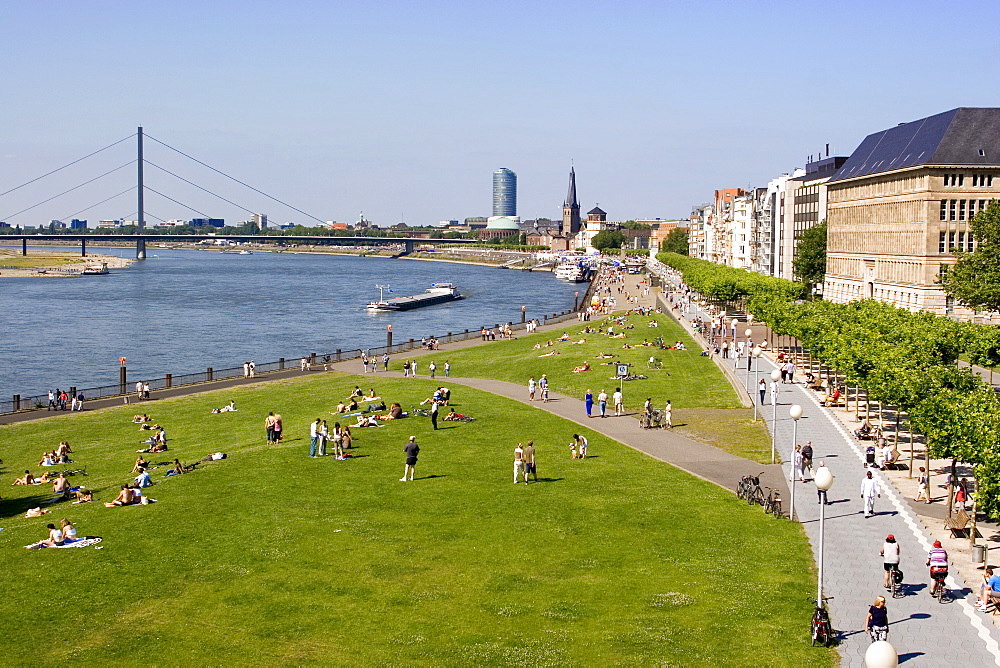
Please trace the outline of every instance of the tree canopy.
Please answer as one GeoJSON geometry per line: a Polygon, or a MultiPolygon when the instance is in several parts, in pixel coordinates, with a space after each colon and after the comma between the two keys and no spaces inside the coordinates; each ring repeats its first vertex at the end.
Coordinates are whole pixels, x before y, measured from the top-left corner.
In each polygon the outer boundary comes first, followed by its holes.
{"type": "Polygon", "coordinates": [[[987,208],[973,217],[969,224],[975,245],[973,252],[953,251],[958,258],[956,264],[940,277],[938,281],[946,293],[963,305],[974,310],[1000,312],[1000,202],[992,199],[987,208]]]}
{"type": "Polygon", "coordinates": [[[689,233],[687,229],[681,228],[674,228],[668,234],[665,239],[661,242],[660,251],[663,252],[675,253],[686,256],[689,254],[689,244],[688,246],[689,233]]]}
{"type": "Polygon", "coordinates": [[[823,282],[826,271],[827,259],[827,221],[823,222],[802,232],[798,241],[796,254],[793,260],[793,269],[796,276],[806,285],[807,290],[810,294],[813,286],[823,282]]]}
{"type": "Polygon", "coordinates": [[[625,236],[620,230],[604,230],[597,233],[591,242],[591,245],[598,250],[602,250],[614,248],[618,249],[627,241],[625,236]]]}

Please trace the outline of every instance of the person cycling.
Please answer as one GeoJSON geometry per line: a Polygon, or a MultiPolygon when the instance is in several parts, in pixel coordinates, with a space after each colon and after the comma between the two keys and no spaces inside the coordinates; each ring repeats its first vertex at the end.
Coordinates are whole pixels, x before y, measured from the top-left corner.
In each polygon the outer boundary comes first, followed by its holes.
{"type": "Polygon", "coordinates": [[[948,574],[949,563],[947,550],[943,549],[940,541],[934,541],[932,549],[928,552],[928,556],[926,564],[930,567],[930,576],[933,581],[931,592],[933,596],[936,592],[938,586],[944,586],[943,582],[948,574]]]}
{"type": "Polygon", "coordinates": [[[897,569],[900,562],[900,547],[891,533],[886,538],[882,549],[880,553],[883,558],[884,574],[884,585],[886,590],[891,590],[891,579],[894,571],[897,569]]]}

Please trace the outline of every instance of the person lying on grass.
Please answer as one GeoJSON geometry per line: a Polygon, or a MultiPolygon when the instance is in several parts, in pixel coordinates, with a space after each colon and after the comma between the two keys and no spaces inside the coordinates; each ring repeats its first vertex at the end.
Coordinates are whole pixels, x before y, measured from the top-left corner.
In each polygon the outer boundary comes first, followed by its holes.
{"type": "Polygon", "coordinates": [[[400,403],[393,403],[390,408],[389,413],[385,415],[375,415],[376,419],[383,420],[400,419],[404,417],[404,414],[401,407],[400,403]]]}
{"type": "Polygon", "coordinates": [[[591,369],[589,361],[586,361],[583,365],[575,367],[572,372],[575,373],[579,373],[588,371],[591,369]]]}
{"type": "Polygon", "coordinates": [[[12,486],[23,485],[30,485],[39,484],[39,483],[30,472],[31,471],[26,470],[21,478],[16,479],[12,484],[12,486]]]}
{"type": "Polygon", "coordinates": [[[235,401],[231,400],[228,404],[220,408],[213,408],[211,412],[214,414],[228,412],[237,412],[235,401]]]}
{"type": "Polygon", "coordinates": [[[77,500],[72,502],[73,505],[92,502],[93,500],[93,494],[92,490],[86,489],[81,488],[75,492],[76,498],[77,500]]]}
{"type": "Polygon", "coordinates": [[[150,416],[145,414],[140,415],[134,415],[132,419],[132,423],[141,424],[147,422],[151,420],[150,416]]]}
{"type": "Polygon", "coordinates": [[[378,427],[377,421],[377,417],[372,415],[371,416],[357,415],[357,422],[356,426],[361,428],[374,427],[378,427]]]}
{"type": "Polygon", "coordinates": [[[134,466],[131,473],[139,473],[144,470],[148,468],[149,462],[143,458],[141,454],[136,458],[134,466]]]}
{"type": "Polygon", "coordinates": [[[454,407],[451,407],[449,412],[444,416],[443,420],[456,421],[460,421],[468,416],[456,412],[454,407]]]}
{"type": "Polygon", "coordinates": [[[572,345],[576,345],[588,343],[586,338],[581,338],[581,339],[577,341],[573,341],[568,344],[572,345]]]}
{"type": "Polygon", "coordinates": [[[561,354],[558,352],[560,351],[550,351],[550,352],[539,355],[540,358],[545,357],[557,355],[561,354]]]}

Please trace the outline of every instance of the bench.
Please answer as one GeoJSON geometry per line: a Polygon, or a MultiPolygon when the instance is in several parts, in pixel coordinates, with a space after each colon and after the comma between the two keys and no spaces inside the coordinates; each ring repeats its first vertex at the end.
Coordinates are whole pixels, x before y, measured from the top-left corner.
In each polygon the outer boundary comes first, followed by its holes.
{"type": "Polygon", "coordinates": [[[961,537],[970,538],[971,528],[968,526],[972,519],[964,509],[960,509],[953,517],[945,519],[944,528],[950,530],[953,538],[961,537]]]}

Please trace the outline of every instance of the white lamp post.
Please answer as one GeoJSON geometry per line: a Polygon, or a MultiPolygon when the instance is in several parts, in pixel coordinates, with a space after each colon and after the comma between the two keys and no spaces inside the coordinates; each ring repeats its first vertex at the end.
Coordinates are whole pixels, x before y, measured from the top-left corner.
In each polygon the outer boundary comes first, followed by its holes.
{"type": "MultiPolygon", "coordinates": [[[[759,364],[758,359],[762,353],[760,346],[755,346],[752,351],[752,356],[755,362],[754,367],[754,387],[756,387],[758,383],[758,366],[759,364]]],[[[754,406],[754,423],[757,419],[757,402],[753,395],[753,389],[750,392],[751,399],[754,406]]]]}
{"type": "Polygon", "coordinates": [[[771,463],[774,464],[776,460],[776,413],[778,389],[778,382],[781,376],[780,371],[776,369],[770,373],[772,379],[771,390],[772,416],[772,424],[771,463]]]}
{"type": "Polygon", "coordinates": [[[749,382],[749,374],[751,362],[751,352],[749,344],[752,334],[752,330],[748,327],[744,332],[745,337],[747,341],[747,344],[745,349],[747,357],[747,385],[749,382]]]}
{"type": "Polygon", "coordinates": [[[795,473],[795,447],[797,439],[797,422],[802,417],[803,411],[802,406],[795,404],[790,407],[789,414],[793,421],[793,434],[791,448],[791,461],[790,509],[789,518],[794,520],[795,492],[795,484],[796,480],[795,473]]]}
{"type": "MultiPolygon", "coordinates": [[[[824,576],[824,549],[825,527],[825,511],[826,503],[820,503],[820,527],[819,550],[818,577],[818,586],[817,605],[822,607],[824,576]]],[[[814,481],[818,490],[822,491],[824,498],[834,481],[834,477],[830,471],[821,463],[814,475],[814,481]]]]}

